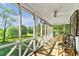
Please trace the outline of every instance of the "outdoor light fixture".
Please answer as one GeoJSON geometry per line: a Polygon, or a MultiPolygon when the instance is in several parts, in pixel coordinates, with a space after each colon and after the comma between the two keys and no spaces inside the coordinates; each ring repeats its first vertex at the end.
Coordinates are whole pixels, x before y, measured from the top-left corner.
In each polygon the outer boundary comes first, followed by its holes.
{"type": "Polygon", "coordinates": [[[57,17],[57,10],[55,10],[54,13],[54,17],[57,17]]]}

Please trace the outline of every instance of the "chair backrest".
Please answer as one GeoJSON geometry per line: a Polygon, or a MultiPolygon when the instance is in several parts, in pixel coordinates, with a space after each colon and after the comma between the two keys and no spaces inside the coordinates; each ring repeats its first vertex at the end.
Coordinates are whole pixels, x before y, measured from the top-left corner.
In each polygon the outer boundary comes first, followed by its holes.
{"type": "Polygon", "coordinates": [[[65,36],[65,42],[63,43],[69,43],[69,44],[73,49],[74,47],[75,56],[76,54],[76,43],[75,36],[70,34],[69,34],[65,36]]]}

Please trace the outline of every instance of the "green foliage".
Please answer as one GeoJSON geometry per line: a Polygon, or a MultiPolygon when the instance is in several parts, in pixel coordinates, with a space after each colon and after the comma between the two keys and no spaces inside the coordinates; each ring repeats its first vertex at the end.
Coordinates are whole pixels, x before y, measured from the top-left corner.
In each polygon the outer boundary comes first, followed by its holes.
{"type": "Polygon", "coordinates": [[[21,29],[22,36],[25,35],[26,37],[27,33],[27,27],[23,25],[22,24],[21,29]]]}
{"type": "MultiPolygon", "coordinates": [[[[14,37],[18,37],[19,31],[18,27],[12,26],[8,27],[8,28],[6,32],[6,36],[10,38],[14,37]]],[[[27,34],[27,26],[26,28],[23,24],[21,27],[21,30],[22,36],[26,36],[27,34]]]]}
{"type": "Polygon", "coordinates": [[[70,25],[68,24],[66,25],[65,26],[65,33],[70,33],[70,25]]]}
{"type": "Polygon", "coordinates": [[[17,15],[15,11],[8,7],[4,5],[2,6],[0,6],[0,8],[2,12],[1,14],[0,12],[0,19],[1,17],[3,21],[4,22],[0,24],[2,25],[4,29],[2,30],[4,30],[3,35],[3,42],[5,42],[6,35],[6,31],[9,26],[11,26],[12,22],[15,22],[16,20],[14,16],[16,16],[17,15]]]}
{"type": "Polygon", "coordinates": [[[53,26],[55,34],[58,35],[62,33],[63,31],[63,25],[55,25],[53,26]]]}
{"type": "Polygon", "coordinates": [[[68,24],[64,25],[53,25],[53,29],[54,35],[65,34],[66,33],[70,33],[70,25],[68,24]]]}
{"type": "Polygon", "coordinates": [[[28,27],[28,31],[31,35],[33,32],[33,27],[28,27]]]}
{"type": "Polygon", "coordinates": [[[15,21],[14,17],[13,16],[18,16],[17,15],[17,13],[13,10],[12,9],[5,6],[1,6],[0,8],[2,11],[2,13],[0,13],[0,17],[3,18],[5,18],[4,22],[5,20],[9,21],[11,20],[15,21]],[[14,15],[12,16],[10,15],[14,15]]]}
{"type": "Polygon", "coordinates": [[[3,31],[4,30],[0,29],[0,38],[4,37],[3,36],[3,31]]]}
{"type": "Polygon", "coordinates": [[[4,6],[0,6],[0,9],[5,12],[8,13],[15,15],[17,15],[17,13],[10,8],[3,5],[4,6]]]}
{"type": "Polygon", "coordinates": [[[1,28],[0,31],[0,36],[2,34],[3,30],[1,28]]]}
{"type": "Polygon", "coordinates": [[[36,27],[36,33],[38,37],[40,34],[40,25],[39,23],[36,27]]]}
{"type": "Polygon", "coordinates": [[[8,28],[6,32],[6,36],[9,38],[16,37],[18,37],[18,29],[16,27],[12,26],[8,27],[8,28]]]}

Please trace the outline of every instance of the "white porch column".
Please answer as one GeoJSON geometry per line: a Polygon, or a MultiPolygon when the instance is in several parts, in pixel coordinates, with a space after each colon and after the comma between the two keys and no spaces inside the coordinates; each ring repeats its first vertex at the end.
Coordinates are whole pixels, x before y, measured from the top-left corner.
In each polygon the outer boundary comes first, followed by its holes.
{"type": "Polygon", "coordinates": [[[47,39],[49,39],[49,28],[47,24],[47,39]]]}
{"type": "Polygon", "coordinates": [[[45,25],[45,37],[46,35],[46,30],[47,32],[46,27],[46,22],[45,25]]]}
{"type": "Polygon", "coordinates": [[[43,28],[42,20],[40,24],[41,26],[40,30],[41,28],[41,38],[43,34],[43,30],[42,26],[43,28]]]}
{"type": "MultiPolygon", "coordinates": [[[[21,31],[22,20],[22,16],[20,4],[18,4],[19,8],[19,38],[21,42],[21,31]]],[[[21,56],[21,52],[22,50],[21,48],[22,46],[21,47],[22,43],[21,43],[19,45],[19,56],[21,56]]]]}
{"type": "Polygon", "coordinates": [[[52,29],[52,38],[53,36],[53,26],[51,27],[52,29]]]}
{"type": "Polygon", "coordinates": [[[36,42],[35,43],[36,35],[36,23],[35,14],[33,14],[33,21],[34,19],[33,24],[33,50],[35,50],[35,46],[36,42]]]}
{"type": "Polygon", "coordinates": [[[47,40],[47,27],[46,23],[44,24],[45,26],[44,32],[45,31],[44,39],[45,43],[47,40]]]}
{"type": "Polygon", "coordinates": [[[48,24],[48,31],[49,35],[48,33],[49,37],[49,41],[51,37],[50,29],[50,26],[48,24]]]}
{"type": "Polygon", "coordinates": [[[48,24],[47,26],[47,36],[48,34],[48,24]]]}
{"type": "Polygon", "coordinates": [[[48,26],[49,30],[49,36],[50,34],[50,26],[48,26]]]}
{"type": "Polygon", "coordinates": [[[41,38],[40,43],[42,46],[43,40],[43,36],[42,38],[43,34],[43,30],[42,26],[43,28],[42,20],[40,20],[40,31],[41,29],[40,33],[41,32],[40,34],[41,38]]]}
{"type": "Polygon", "coordinates": [[[53,27],[51,25],[50,29],[51,35],[53,38],[53,27]]]}
{"type": "Polygon", "coordinates": [[[47,27],[47,33],[49,36],[49,24],[47,27]]]}

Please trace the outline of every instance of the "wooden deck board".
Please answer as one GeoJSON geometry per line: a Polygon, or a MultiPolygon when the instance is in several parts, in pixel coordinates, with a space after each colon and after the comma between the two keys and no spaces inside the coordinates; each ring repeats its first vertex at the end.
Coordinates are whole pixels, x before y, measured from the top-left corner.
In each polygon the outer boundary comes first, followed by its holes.
{"type": "Polygon", "coordinates": [[[74,50],[72,49],[68,49],[68,54],[66,53],[65,52],[64,50],[59,48],[58,43],[62,41],[58,41],[57,39],[51,39],[50,41],[43,46],[43,48],[41,48],[38,52],[37,50],[37,54],[36,52],[37,56],[63,56],[63,54],[66,54],[69,56],[74,56],[74,50]],[[56,40],[56,44],[55,42],[56,40]],[[54,46],[54,44],[55,44],[55,45],[54,46]]]}

